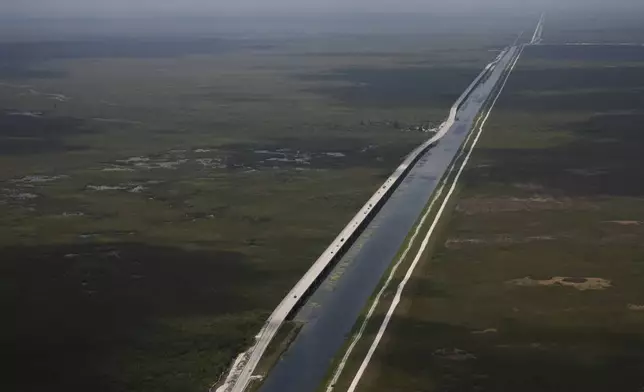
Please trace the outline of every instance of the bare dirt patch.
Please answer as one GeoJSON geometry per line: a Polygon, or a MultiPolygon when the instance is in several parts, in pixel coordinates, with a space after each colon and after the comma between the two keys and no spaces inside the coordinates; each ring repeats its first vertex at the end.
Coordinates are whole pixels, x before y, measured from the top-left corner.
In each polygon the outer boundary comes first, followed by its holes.
{"type": "Polygon", "coordinates": [[[464,245],[477,244],[485,244],[489,242],[489,241],[483,239],[473,238],[450,238],[445,242],[445,246],[448,248],[456,248],[460,247],[464,245]]]}
{"type": "Polygon", "coordinates": [[[544,186],[539,184],[531,183],[518,183],[513,185],[514,187],[522,190],[531,191],[540,191],[544,189],[544,186]]]}
{"type": "Polygon", "coordinates": [[[471,334],[478,335],[491,334],[498,333],[498,330],[495,328],[489,328],[482,330],[472,331],[471,334]]]}
{"type": "Polygon", "coordinates": [[[612,286],[611,280],[601,279],[603,278],[561,277],[554,277],[550,279],[542,280],[537,280],[530,277],[523,277],[525,278],[515,279],[507,282],[510,284],[518,286],[530,287],[543,286],[551,286],[555,285],[571,287],[581,291],[592,290],[602,290],[612,286]]]}
{"type": "Polygon", "coordinates": [[[514,237],[510,235],[499,235],[491,238],[450,238],[445,243],[445,247],[453,249],[462,247],[468,245],[483,245],[481,244],[497,245],[522,244],[537,241],[550,241],[558,239],[553,236],[544,235],[540,236],[514,237]]]}
{"type": "Polygon", "coordinates": [[[474,198],[461,200],[457,205],[456,210],[467,215],[486,213],[518,212],[533,211],[560,210],[595,210],[599,208],[596,205],[588,201],[569,198],[556,198],[548,196],[537,195],[527,198],[506,197],[474,198]]]}
{"type": "Polygon", "coordinates": [[[462,361],[476,359],[476,356],[464,350],[456,348],[451,349],[445,348],[434,351],[433,356],[454,361],[462,361]]]}
{"type": "Polygon", "coordinates": [[[603,175],[607,173],[607,171],[605,170],[589,169],[567,169],[566,172],[576,175],[583,176],[594,176],[603,175]]]}
{"type": "Polygon", "coordinates": [[[618,220],[614,221],[609,221],[605,223],[610,223],[627,226],[638,226],[642,225],[642,222],[640,221],[626,220],[618,220]]]}

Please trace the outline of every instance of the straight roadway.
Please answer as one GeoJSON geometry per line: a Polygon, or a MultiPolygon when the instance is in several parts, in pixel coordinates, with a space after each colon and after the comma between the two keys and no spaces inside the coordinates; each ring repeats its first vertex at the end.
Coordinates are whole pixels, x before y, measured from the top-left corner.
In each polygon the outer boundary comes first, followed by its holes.
{"type": "MultiPolygon", "coordinates": [[[[363,375],[367,368],[374,353],[378,346],[401,299],[403,291],[425,251],[442,215],[446,208],[462,174],[483,131],[485,125],[513,70],[516,65],[523,50],[523,45],[514,51],[514,55],[508,70],[504,75],[501,85],[494,93],[494,98],[490,100],[490,105],[485,107],[485,113],[481,112],[480,118],[476,123],[476,128],[471,131],[465,142],[467,144],[469,139],[474,138],[468,150],[462,150],[458,155],[464,157],[463,161],[459,161],[460,167],[456,169],[457,162],[455,160],[448,172],[457,174],[449,183],[445,180],[432,200],[432,206],[438,201],[442,201],[423,239],[408,269],[398,287],[387,312],[381,323],[380,327],[368,351],[364,357],[346,392],[355,392],[363,375]],[[446,195],[441,199],[443,191],[449,187],[446,195]]],[[[360,339],[373,311],[378,304],[381,294],[391,284],[395,271],[392,269],[384,285],[377,296],[360,328],[360,332],[353,337],[352,342],[339,365],[335,370],[331,381],[327,388],[327,392],[332,392],[337,381],[341,375],[347,362],[348,357],[357,343],[360,339]]],[[[395,265],[394,269],[398,268],[416,241],[425,221],[431,212],[426,211],[423,216],[403,254],[395,265]]]]}
{"type": "Polygon", "coordinates": [[[368,300],[405,240],[470,131],[477,115],[497,85],[515,57],[518,47],[513,46],[500,55],[491,71],[483,77],[454,112],[454,122],[446,122],[446,128],[442,129],[443,136],[437,145],[422,153],[421,157],[376,216],[370,223],[299,312],[295,315],[295,319],[305,324],[287,351],[269,374],[260,388],[260,392],[313,392],[318,389],[328,371],[332,361],[345,341],[368,300]]]}
{"type": "Polygon", "coordinates": [[[476,90],[507,53],[505,49],[495,60],[486,66],[483,70],[466,89],[453,106],[447,119],[439,128],[437,133],[410,153],[394,172],[374,194],[298,282],[277,307],[271,315],[256,338],[255,344],[247,351],[238,356],[224,382],[215,392],[243,392],[253,378],[253,373],[263,354],[284,321],[302,301],[337,257],[352,244],[354,237],[361,232],[361,228],[382,205],[388,201],[389,194],[396,188],[427,150],[432,147],[450,131],[457,120],[459,111],[476,90]]]}
{"type": "Polygon", "coordinates": [[[545,21],[545,13],[542,13],[535,30],[530,43],[531,45],[535,45],[541,43],[542,39],[543,30],[543,26],[545,21]]]}

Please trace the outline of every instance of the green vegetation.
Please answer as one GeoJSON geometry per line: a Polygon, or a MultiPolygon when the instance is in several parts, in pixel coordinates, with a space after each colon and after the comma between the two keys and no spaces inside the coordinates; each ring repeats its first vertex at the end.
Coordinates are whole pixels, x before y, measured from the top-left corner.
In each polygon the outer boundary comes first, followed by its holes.
{"type": "Polygon", "coordinates": [[[320,37],[261,40],[190,40],[172,43],[122,40],[0,43],[0,244],[1,260],[0,310],[16,317],[0,327],[1,359],[10,374],[1,381],[7,390],[126,391],[203,391],[215,382],[237,353],[249,344],[273,308],[346,222],[405,155],[428,136],[405,128],[443,120],[447,107],[507,39],[505,33],[471,34],[445,43],[444,36],[320,37]]]}
{"type": "MultiPolygon", "coordinates": [[[[552,53],[562,53],[561,47],[529,47],[525,51],[489,121],[464,178],[453,211],[436,239],[440,245],[425,257],[406,288],[404,297],[361,383],[359,391],[501,391],[640,390],[644,384],[644,294],[641,283],[644,272],[644,249],[640,240],[644,234],[644,173],[641,168],[642,130],[644,86],[641,76],[644,60],[618,59],[606,68],[612,48],[594,47],[578,49],[577,56],[598,61],[575,62],[572,55],[560,59],[552,53]]],[[[359,355],[345,371],[354,375],[359,355]]],[[[366,341],[371,340],[377,326],[373,325],[366,341]]]]}

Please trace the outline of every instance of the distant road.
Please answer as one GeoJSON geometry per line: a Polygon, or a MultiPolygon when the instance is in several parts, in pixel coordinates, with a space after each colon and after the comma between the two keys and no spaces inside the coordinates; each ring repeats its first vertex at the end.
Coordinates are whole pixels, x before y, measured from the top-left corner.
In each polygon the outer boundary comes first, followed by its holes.
{"type": "Polygon", "coordinates": [[[450,116],[455,122],[446,121],[447,128],[438,144],[425,152],[374,218],[338,262],[327,278],[295,316],[295,320],[305,324],[280,360],[270,372],[258,392],[316,392],[323,381],[333,360],[337,356],[385,273],[395,263],[399,252],[410,232],[437,190],[443,177],[468,136],[486,98],[493,92],[510,56],[504,51],[483,76],[476,79],[478,83],[464,97],[458,110],[450,116]]]}
{"type": "MultiPolygon", "coordinates": [[[[374,353],[380,342],[401,299],[403,290],[412,276],[414,270],[424,253],[434,231],[449,201],[477,143],[482,133],[483,128],[489,117],[491,112],[503,90],[511,73],[515,66],[523,50],[523,46],[512,48],[508,53],[503,70],[508,72],[499,74],[500,87],[497,91],[491,104],[477,129],[471,130],[475,135],[472,145],[467,152],[451,184],[445,184],[449,189],[438,210],[414,258],[403,279],[397,287],[396,293],[375,337],[353,378],[346,392],[355,392],[362,377],[367,368],[374,353]]],[[[338,381],[350,352],[347,352],[335,372],[327,392],[333,391],[333,383],[338,381]]],[[[360,332],[350,346],[350,350],[361,337],[360,332]]],[[[372,306],[373,310],[377,305],[378,297],[372,306]]],[[[366,327],[367,319],[363,323],[362,332],[366,327]]],[[[391,282],[393,275],[393,271],[387,281],[391,282]]],[[[429,211],[423,217],[423,221],[428,215],[429,211]]],[[[411,245],[406,249],[410,249],[411,245]]]]}
{"type": "MultiPolygon", "coordinates": [[[[445,137],[448,132],[453,131],[458,120],[459,110],[476,91],[478,102],[482,103],[496,84],[507,64],[509,56],[517,49],[513,46],[502,51],[492,62],[488,64],[459,97],[450,110],[448,118],[441,125],[435,135],[411,152],[402,163],[367,202],[292,289],[273,312],[257,336],[254,345],[246,352],[239,355],[222,386],[217,388],[217,392],[244,392],[252,378],[254,370],[282,324],[301,303],[303,298],[307,296],[328,270],[340,253],[347,249],[355,238],[360,233],[364,223],[369,221],[372,214],[379,209],[393,191],[425,152],[445,137]],[[483,92],[476,90],[482,82],[489,91],[483,92]],[[502,62],[501,70],[496,70],[497,65],[502,62]]],[[[541,29],[543,19],[543,14],[536,30],[535,37],[541,29]]],[[[478,111],[470,108],[469,115],[472,120],[478,111]]],[[[458,128],[463,130],[465,122],[462,122],[458,128]]]]}
{"type": "Polygon", "coordinates": [[[492,71],[508,50],[504,50],[494,61],[487,65],[484,69],[467,88],[451,108],[449,115],[436,134],[409,154],[403,162],[367,202],[287,295],[273,312],[260,332],[256,337],[256,342],[251,349],[237,358],[223,385],[216,392],[243,392],[251,381],[253,373],[261,358],[280,327],[293,310],[300,304],[301,298],[307,294],[329,266],[331,262],[356,233],[358,233],[363,223],[372,212],[377,209],[388,196],[424,152],[444,137],[457,120],[458,109],[482,80],[492,71]]]}
{"type": "Polygon", "coordinates": [[[531,45],[535,45],[541,43],[542,39],[543,30],[543,26],[545,21],[545,13],[542,13],[539,20],[533,35],[530,43],[531,45]]]}

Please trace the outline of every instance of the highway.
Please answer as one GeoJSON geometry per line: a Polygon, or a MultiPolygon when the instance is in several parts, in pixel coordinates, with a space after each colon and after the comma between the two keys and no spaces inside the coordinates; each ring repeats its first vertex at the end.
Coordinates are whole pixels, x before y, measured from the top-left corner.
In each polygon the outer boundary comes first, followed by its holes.
{"type": "Polygon", "coordinates": [[[545,20],[545,13],[542,13],[537,25],[530,43],[532,45],[540,44],[542,40],[543,28],[543,27],[545,20]]]}
{"type": "MultiPolygon", "coordinates": [[[[502,83],[495,95],[486,113],[482,117],[477,129],[470,132],[468,138],[475,134],[471,147],[466,151],[461,151],[461,155],[465,156],[451,184],[444,183],[431,203],[435,203],[439,199],[444,189],[449,188],[431,224],[404,277],[398,286],[392,302],[369,349],[354,376],[346,392],[355,392],[361,379],[369,364],[372,357],[380,342],[401,299],[403,291],[425,251],[442,215],[452,196],[462,174],[483,131],[485,125],[513,70],[523,50],[523,45],[511,50],[511,56],[507,72],[502,75],[502,83]]],[[[327,392],[331,392],[342,372],[353,347],[361,337],[361,332],[353,340],[347,353],[334,373],[332,380],[327,388],[327,392]]],[[[403,256],[397,265],[401,263],[419,233],[421,225],[419,225],[403,256]]],[[[381,292],[385,290],[392,280],[394,271],[392,271],[381,292]]],[[[368,319],[364,321],[360,332],[365,330],[368,319]]],[[[450,169],[450,173],[455,170],[456,161],[450,169]]],[[[371,309],[375,309],[379,298],[377,298],[371,309]]],[[[423,223],[428,216],[429,211],[422,218],[423,223]]]]}
{"type": "Polygon", "coordinates": [[[475,80],[456,103],[447,120],[433,139],[441,140],[438,144],[427,151],[421,147],[419,159],[379,212],[357,239],[302,309],[295,315],[295,319],[306,323],[287,352],[270,373],[260,388],[260,392],[311,392],[316,390],[323,379],[333,358],[346,340],[347,336],[362,310],[411,230],[466,137],[470,134],[472,124],[485,101],[500,79],[516,51],[514,47],[503,52],[475,80]]]}
{"type": "Polygon", "coordinates": [[[458,99],[450,110],[450,114],[437,133],[410,153],[393,173],[366,203],[287,295],[273,312],[256,338],[255,344],[247,352],[240,354],[234,363],[223,385],[217,388],[217,392],[243,392],[251,380],[256,366],[281,325],[312,289],[315,289],[315,285],[333,263],[336,257],[352,244],[354,237],[361,233],[361,229],[365,223],[370,221],[372,214],[378,210],[425,152],[446,136],[452,129],[458,117],[459,109],[467,99],[478,91],[478,84],[486,78],[506,54],[505,50],[479,74],[458,99]]]}

